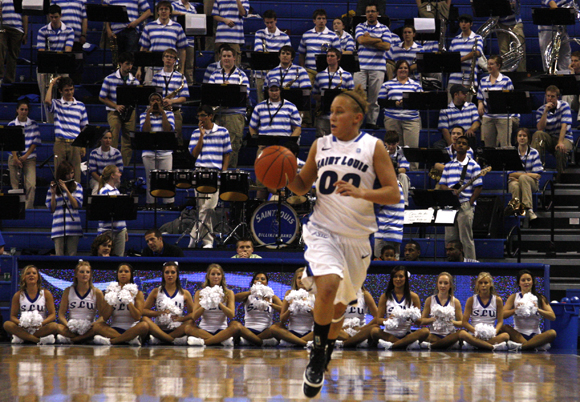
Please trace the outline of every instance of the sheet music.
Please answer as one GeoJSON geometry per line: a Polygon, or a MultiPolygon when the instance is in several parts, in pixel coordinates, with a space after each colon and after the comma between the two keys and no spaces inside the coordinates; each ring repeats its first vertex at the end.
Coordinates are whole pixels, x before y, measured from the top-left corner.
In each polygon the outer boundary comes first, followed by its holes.
{"type": "Polygon", "coordinates": [[[458,211],[456,210],[439,210],[436,215],[435,222],[437,224],[445,224],[450,225],[454,224],[455,218],[456,215],[458,211]]]}
{"type": "Polygon", "coordinates": [[[404,225],[414,224],[419,223],[430,224],[433,220],[434,214],[434,210],[431,208],[427,209],[409,210],[404,210],[404,225]]]}
{"type": "Polygon", "coordinates": [[[22,6],[23,10],[43,10],[44,2],[43,0],[23,0],[22,2],[22,6]]]}
{"type": "Polygon", "coordinates": [[[206,18],[205,14],[189,14],[189,13],[185,15],[185,31],[186,35],[192,36],[197,35],[206,35],[207,31],[206,22],[206,18]]]}

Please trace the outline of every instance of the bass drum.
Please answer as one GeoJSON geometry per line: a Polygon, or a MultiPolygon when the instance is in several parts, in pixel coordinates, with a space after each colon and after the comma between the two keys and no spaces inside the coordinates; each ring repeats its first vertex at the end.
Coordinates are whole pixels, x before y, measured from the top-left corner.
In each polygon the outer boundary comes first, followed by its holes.
{"type": "Polygon", "coordinates": [[[278,222],[278,202],[266,202],[256,208],[252,216],[251,223],[251,232],[256,242],[261,245],[265,245],[271,248],[276,248],[276,241],[280,227],[281,240],[281,244],[287,245],[293,242],[297,236],[300,224],[297,214],[291,206],[285,203],[281,203],[280,218],[278,222]]]}

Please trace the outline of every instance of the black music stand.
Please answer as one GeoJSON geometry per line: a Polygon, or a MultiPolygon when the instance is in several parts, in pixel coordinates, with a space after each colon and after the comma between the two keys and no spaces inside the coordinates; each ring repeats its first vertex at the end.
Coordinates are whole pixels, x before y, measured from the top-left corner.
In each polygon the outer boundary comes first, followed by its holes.
{"type": "Polygon", "coordinates": [[[201,87],[201,104],[207,104],[211,106],[230,107],[245,107],[247,98],[247,85],[223,84],[207,84],[203,83],[201,87]]]}
{"type": "Polygon", "coordinates": [[[87,221],[106,221],[110,220],[111,224],[111,234],[112,242],[114,245],[115,235],[113,225],[115,221],[122,221],[137,220],[137,213],[138,197],[134,197],[127,195],[88,195],[87,221]]]}
{"type": "MultiPolygon", "coordinates": [[[[102,22],[117,23],[125,23],[129,22],[126,6],[107,5],[99,4],[86,4],[87,19],[90,21],[102,22]]],[[[105,77],[106,52],[103,51],[102,72],[105,77]]],[[[113,66],[114,71],[118,66],[113,66]]]]}
{"type": "Polygon", "coordinates": [[[557,86],[560,91],[560,95],[578,95],[580,91],[579,90],[579,83],[580,75],[568,74],[563,75],[546,75],[540,76],[540,80],[542,88],[544,91],[548,86],[553,85],[557,86]]]}
{"type": "Polygon", "coordinates": [[[71,145],[75,147],[87,148],[87,188],[90,188],[89,182],[90,178],[90,174],[88,168],[90,164],[90,152],[91,148],[96,148],[100,140],[108,129],[107,127],[88,125],[83,128],[79,134],[75,139],[71,145]]]}
{"type": "MultiPolygon", "coordinates": [[[[460,52],[446,52],[444,53],[416,53],[416,59],[417,69],[420,74],[427,73],[440,73],[444,74],[457,73],[462,71],[461,66],[461,56],[460,52]]],[[[443,81],[444,83],[446,81],[444,76],[443,81]]]]}
{"type": "MultiPolygon", "coordinates": [[[[76,72],[76,54],[72,52],[63,52],[43,51],[37,53],[37,62],[38,66],[37,69],[39,74],[54,74],[58,75],[63,74],[71,74],[76,72]]],[[[43,116],[47,108],[44,104],[44,99],[41,99],[41,120],[45,121],[43,116]]]]}
{"type": "Polygon", "coordinates": [[[164,52],[156,51],[140,51],[134,53],[135,60],[134,65],[137,67],[163,67],[164,65],[162,56],[164,52]]]}
{"type": "Polygon", "coordinates": [[[471,0],[471,3],[474,17],[487,17],[494,16],[505,17],[514,14],[514,12],[511,7],[509,0],[471,0]]]}
{"type": "Polygon", "coordinates": [[[568,8],[532,8],[532,20],[534,25],[575,25],[576,19],[575,10],[568,8]]]}
{"type": "Polygon", "coordinates": [[[406,109],[418,110],[427,112],[428,146],[430,148],[430,120],[429,118],[431,110],[440,110],[448,108],[448,97],[447,92],[439,91],[434,92],[403,92],[403,107],[406,109]]]}
{"type": "MultiPolygon", "coordinates": [[[[487,163],[487,165],[492,167],[492,170],[502,171],[504,183],[507,183],[507,171],[525,171],[525,168],[521,160],[518,152],[518,148],[511,148],[507,149],[497,148],[486,148],[488,147],[482,149],[482,156],[487,163]]],[[[502,185],[502,201],[505,205],[506,185],[502,185]]]]}
{"type": "MultiPolygon", "coordinates": [[[[532,112],[531,101],[529,92],[523,91],[488,91],[483,93],[488,95],[488,105],[490,114],[507,114],[507,118],[508,122],[507,127],[509,144],[505,144],[502,146],[511,146],[510,115],[511,114],[527,114],[532,112]]],[[[495,144],[486,144],[486,146],[495,147],[495,144]]]]}
{"type": "Polygon", "coordinates": [[[280,65],[279,52],[259,52],[250,51],[246,52],[250,64],[250,68],[255,71],[260,70],[266,71],[267,70],[272,70],[280,65]]]}
{"type": "Polygon", "coordinates": [[[343,91],[342,89],[322,89],[321,92],[321,113],[326,114],[330,113],[330,108],[333,101],[335,97],[343,91]]]}
{"type": "MultiPolygon", "coordinates": [[[[428,171],[428,166],[433,166],[437,163],[447,163],[451,160],[448,153],[445,149],[429,148],[402,148],[404,156],[409,162],[418,163],[422,162],[426,164],[426,171],[428,171]]],[[[427,188],[427,176],[429,175],[424,175],[424,187],[427,188]]]]}
{"type": "MultiPolygon", "coordinates": [[[[350,54],[343,54],[340,59],[339,66],[349,73],[353,74],[360,71],[360,67],[359,62],[358,55],[350,54]]],[[[316,71],[320,72],[326,69],[328,66],[326,58],[326,54],[315,54],[316,64],[316,71]]]]}
{"type": "Polygon", "coordinates": [[[281,88],[281,98],[287,100],[291,102],[296,106],[299,111],[310,111],[311,109],[310,99],[311,89],[309,88],[305,89],[297,88],[291,88],[287,89],[285,88],[281,88]]]}
{"type": "Polygon", "coordinates": [[[25,219],[25,203],[23,194],[12,194],[0,192],[0,220],[16,220],[25,219]]]}
{"type": "MultiPolygon", "coordinates": [[[[0,129],[0,149],[1,155],[0,178],[3,177],[4,159],[4,152],[12,152],[14,151],[21,152],[25,150],[25,141],[24,126],[5,126],[0,129]]],[[[0,183],[0,190],[1,190],[3,183],[0,183]]]]}

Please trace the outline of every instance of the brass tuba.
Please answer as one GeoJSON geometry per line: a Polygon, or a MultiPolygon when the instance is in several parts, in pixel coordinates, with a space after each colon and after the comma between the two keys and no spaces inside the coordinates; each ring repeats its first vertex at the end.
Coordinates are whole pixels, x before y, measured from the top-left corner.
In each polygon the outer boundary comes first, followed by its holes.
{"type": "MultiPolygon", "coordinates": [[[[508,52],[501,55],[503,62],[501,71],[507,72],[511,72],[516,70],[520,62],[524,56],[524,44],[521,42],[519,37],[510,29],[505,29],[498,27],[499,16],[489,18],[478,30],[477,34],[481,35],[484,41],[489,35],[494,34],[503,33],[509,35],[511,39],[508,52]]],[[[478,64],[481,69],[487,72],[487,58],[483,54],[478,60],[478,64]]]]}
{"type": "Polygon", "coordinates": [[[470,73],[468,85],[468,90],[471,95],[476,95],[477,92],[476,87],[475,72],[478,58],[475,56],[475,52],[477,52],[478,39],[477,36],[474,40],[474,44],[471,51],[473,55],[471,61],[470,73]]]}
{"type": "Polygon", "coordinates": [[[525,213],[525,207],[516,196],[509,201],[504,211],[504,215],[507,216],[513,215],[516,216],[523,216],[525,213]]]}

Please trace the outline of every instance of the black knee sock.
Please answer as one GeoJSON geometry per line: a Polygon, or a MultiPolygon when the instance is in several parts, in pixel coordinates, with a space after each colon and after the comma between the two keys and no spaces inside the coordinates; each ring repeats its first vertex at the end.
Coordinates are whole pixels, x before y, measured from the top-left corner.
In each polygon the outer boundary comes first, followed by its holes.
{"type": "Polygon", "coordinates": [[[314,325],[313,336],[314,334],[314,341],[313,339],[314,348],[319,348],[324,349],[326,346],[328,338],[328,334],[330,329],[330,324],[324,325],[320,325],[315,322],[314,325]]]}

